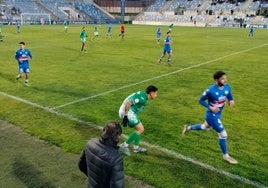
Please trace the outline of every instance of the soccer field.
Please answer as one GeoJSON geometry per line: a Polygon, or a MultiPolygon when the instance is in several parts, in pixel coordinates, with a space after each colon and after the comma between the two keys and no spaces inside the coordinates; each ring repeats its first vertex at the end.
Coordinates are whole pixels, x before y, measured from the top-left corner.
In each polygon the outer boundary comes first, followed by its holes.
{"type": "MultiPolygon", "coordinates": [[[[113,25],[113,36],[110,40],[105,37],[107,25],[99,26],[100,37],[92,41],[94,25],[87,25],[86,29],[89,35],[87,45],[88,54],[80,54],[81,43],[79,37],[81,25],[70,25],[68,33],[64,32],[63,26],[23,26],[21,33],[17,35],[15,26],[4,26],[2,32],[5,37],[1,43],[0,98],[1,102],[0,119],[9,121],[21,127],[27,132],[58,146],[71,153],[80,153],[88,139],[99,136],[99,131],[104,123],[108,120],[114,119],[118,120],[118,109],[125,97],[131,93],[139,90],[143,90],[150,84],[156,85],[159,89],[159,96],[154,101],[150,101],[148,105],[140,115],[145,128],[142,140],[148,149],[146,155],[134,154],[130,157],[124,157],[125,173],[135,177],[155,187],[268,187],[268,167],[267,106],[267,72],[268,30],[262,29],[255,29],[255,37],[248,37],[248,29],[243,28],[219,28],[175,27],[172,32],[173,50],[172,67],[165,66],[166,59],[158,66],[157,61],[162,52],[163,43],[157,44],[155,40],[156,26],[126,25],[126,35],[123,41],[119,36],[119,25],[113,25]],[[217,142],[217,135],[214,131],[204,132],[191,132],[184,137],[180,136],[183,124],[192,124],[203,122],[205,109],[198,104],[199,97],[208,86],[213,83],[212,74],[217,70],[224,70],[227,74],[237,104],[232,108],[225,107],[222,119],[228,134],[229,153],[239,161],[238,165],[231,165],[223,161],[217,142]],[[16,81],[17,69],[17,63],[13,57],[20,41],[24,41],[34,57],[31,61],[30,87],[25,87],[22,80],[16,81]]],[[[128,135],[132,129],[124,127],[124,135],[128,135]]],[[[167,31],[167,27],[162,26],[163,35],[167,31]]]]}

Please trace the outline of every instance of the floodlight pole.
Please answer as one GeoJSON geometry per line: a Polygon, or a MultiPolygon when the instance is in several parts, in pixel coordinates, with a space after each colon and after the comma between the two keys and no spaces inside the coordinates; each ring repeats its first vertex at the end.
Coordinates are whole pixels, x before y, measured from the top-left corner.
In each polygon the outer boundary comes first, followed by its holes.
{"type": "Polygon", "coordinates": [[[121,22],[124,23],[125,7],[125,0],[121,0],[121,22]]]}

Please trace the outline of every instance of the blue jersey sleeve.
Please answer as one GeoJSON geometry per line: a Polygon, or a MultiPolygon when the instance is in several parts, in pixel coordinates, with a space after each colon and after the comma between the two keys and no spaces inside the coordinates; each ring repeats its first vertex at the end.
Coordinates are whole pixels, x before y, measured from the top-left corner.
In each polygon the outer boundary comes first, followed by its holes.
{"type": "Polygon", "coordinates": [[[14,57],[18,62],[19,60],[19,55],[17,50],[14,57]]]}
{"type": "Polygon", "coordinates": [[[209,90],[207,89],[208,90],[204,91],[199,100],[199,104],[200,104],[206,108],[209,108],[210,105],[209,104],[207,101],[209,97],[209,90]]]}

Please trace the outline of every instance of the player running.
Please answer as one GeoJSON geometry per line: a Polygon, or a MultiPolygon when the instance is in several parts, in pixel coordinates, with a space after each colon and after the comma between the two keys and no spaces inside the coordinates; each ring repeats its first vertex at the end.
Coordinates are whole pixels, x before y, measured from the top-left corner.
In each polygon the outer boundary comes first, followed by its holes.
{"type": "Polygon", "coordinates": [[[171,34],[173,27],[174,29],[174,24],[173,23],[168,26],[168,30],[171,34]]]}
{"type": "Polygon", "coordinates": [[[171,38],[171,34],[168,30],[167,35],[164,41],[164,46],[163,53],[159,59],[158,61],[159,65],[162,61],[162,60],[166,55],[167,54],[168,54],[168,58],[167,63],[168,66],[171,66],[171,60],[172,52],[171,45],[172,43],[171,38]]]}
{"type": "Polygon", "coordinates": [[[97,26],[94,26],[94,34],[93,32],[94,36],[92,40],[95,40],[93,39],[98,38],[99,34],[99,32],[97,26]]]}
{"type": "Polygon", "coordinates": [[[86,41],[86,39],[88,36],[86,32],[85,27],[82,27],[82,31],[80,33],[80,38],[82,43],[81,50],[81,54],[82,52],[87,53],[87,51],[85,47],[86,41]]]}
{"type": "Polygon", "coordinates": [[[1,31],[0,32],[0,42],[4,42],[3,41],[4,36],[1,31]]]}
{"type": "Polygon", "coordinates": [[[20,42],[19,45],[20,46],[18,50],[17,50],[15,54],[15,58],[18,62],[19,69],[19,73],[17,77],[16,78],[18,81],[25,73],[25,80],[24,82],[26,86],[30,86],[28,85],[29,81],[29,75],[30,71],[29,64],[29,58],[33,59],[32,58],[32,55],[30,51],[30,50],[25,48],[25,44],[24,42],[20,42]]]}
{"type": "Polygon", "coordinates": [[[138,115],[144,108],[149,100],[151,100],[156,98],[158,93],[158,88],[154,86],[151,85],[146,88],[146,91],[139,91],[130,95],[125,99],[120,107],[119,112],[119,117],[123,120],[122,122],[124,127],[128,126],[135,129],[129,136],[125,142],[120,145],[120,146],[125,154],[129,156],[131,155],[129,150],[128,147],[132,142],[134,142],[134,146],[133,151],[136,153],[142,152],[146,152],[148,150],[147,149],[140,147],[140,136],[144,131],[144,127],[139,118],[138,115]]]}
{"type": "Polygon", "coordinates": [[[20,33],[21,31],[21,24],[19,20],[18,21],[17,19],[16,24],[17,33],[20,33]]]}
{"type": "Polygon", "coordinates": [[[161,29],[162,28],[158,27],[156,33],[156,41],[158,45],[160,42],[162,31],[161,33],[161,29]]]}
{"type": "Polygon", "coordinates": [[[224,71],[217,71],[213,76],[215,83],[205,90],[199,100],[199,103],[206,108],[206,116],[205,121],[202,125],[201,123],[189,126],[185,125],[182,132],[183,135],[188,132],[192,130],[210,130],[211,126],[218,134],[219,138],[219,145],[221,149],[223,155],[223,159],[232,164],[237,164],[238,162],[228,154],[227,145],[227,133],[221,121],[221,114],[226,102],[230,106],[234,106],[234,101],[230,86],[227,83],[227,77],[224,71]]]}
{"type": "Polygon", "coordinates": [[[65,33],[69,32],[68,31],[69,21],[66,21],[66,19],[63,23],[65,33]]]}
{"type": "Polygon", "coordinates": [[[106,37],[108,38],[112,38],[112,27],[110,23],[107,28],[106,37]]]}
{"type": "Polygon", "coordinates": [[[252,26],[249,27],[249,32],[248,36],[252,36],[253,38],[254,34],[254,27],[252,26]]]}
{"type": "Polygon", "coordinates": [[[122,39],[124,39],[125,33],[125,25],[123,24],[121,24],[120,28],[120,32],[119,37],[120,35],[122,39]]]}

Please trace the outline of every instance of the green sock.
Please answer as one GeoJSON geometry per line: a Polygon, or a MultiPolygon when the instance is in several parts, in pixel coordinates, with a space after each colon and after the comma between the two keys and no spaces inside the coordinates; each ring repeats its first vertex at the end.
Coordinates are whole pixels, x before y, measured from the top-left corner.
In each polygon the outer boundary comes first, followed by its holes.
{"type": "Polygon", "coordinates": [[[129,144],[133,141],[135,140],[135,144],[136,142],[137,137],[139,137],[138,133],[135,131],[131,133],[126,141],[127,144],[129,144]]]}
{"type": "Polygon", "coordinates": [[[135,146],[139,146],[140,144],[140,138],[141,138],[140,134],[137,134],[136,138],[134,142],[135,146]]]}

